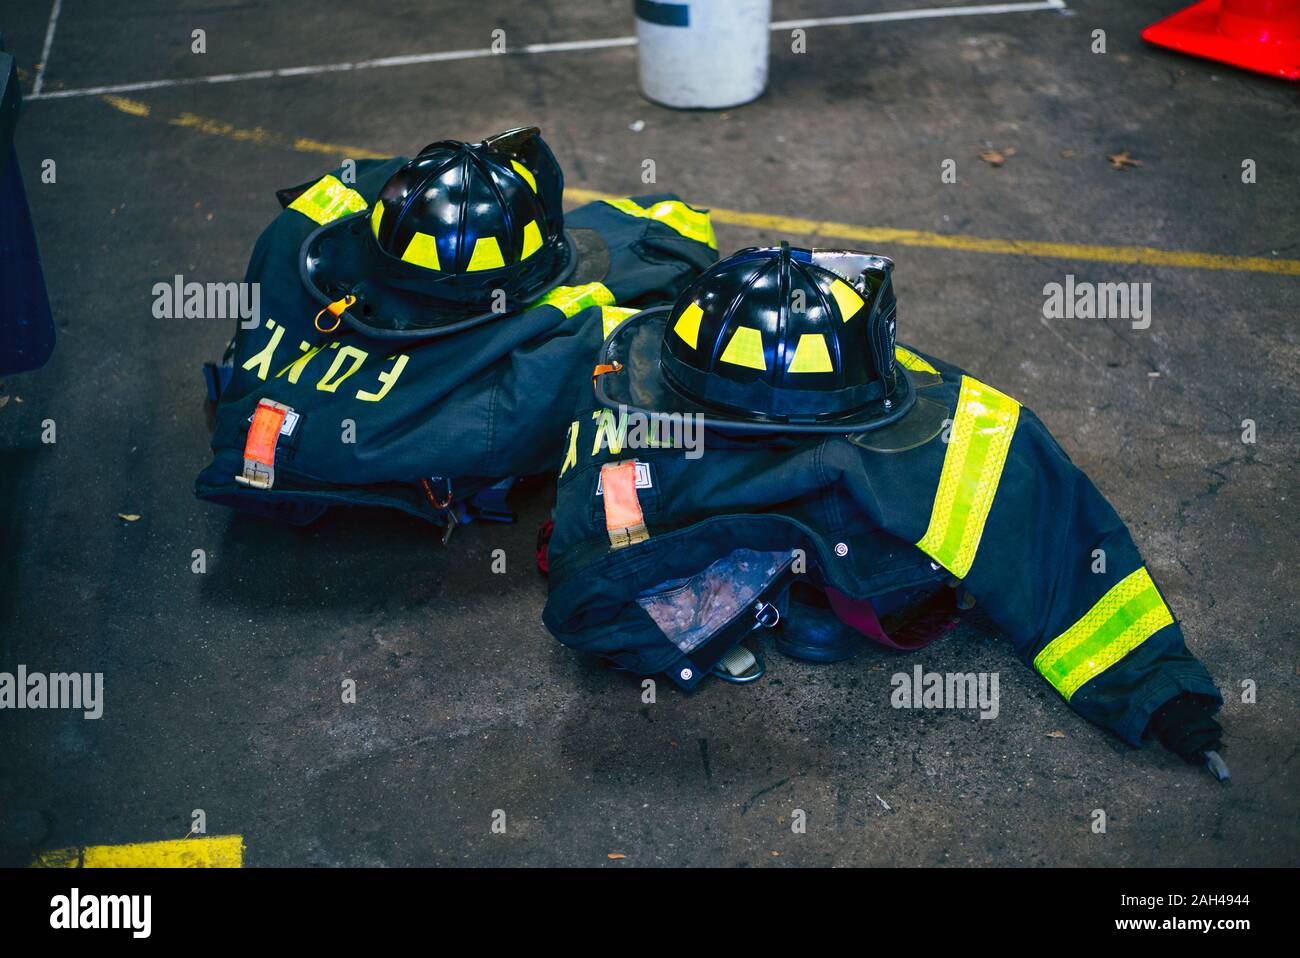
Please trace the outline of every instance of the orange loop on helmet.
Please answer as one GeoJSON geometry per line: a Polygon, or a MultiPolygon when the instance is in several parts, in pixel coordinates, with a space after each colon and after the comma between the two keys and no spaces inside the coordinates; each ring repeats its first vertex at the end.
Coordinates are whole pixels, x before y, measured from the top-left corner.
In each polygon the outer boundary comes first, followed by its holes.
{"type": "Polygon", "coordinates": [[[623,365],[616,361],[611,364],[601,364],[596,366],[593,371],[592,378],[594,383],[597,377],[613,372],[618,372],[623,369],[623,365]]]}
{"type": "Polygon", "coordinates": [[[356,296],[349,294],[320,310],[316,315],[314,321],[315,328],[320,332],[328,334],[337,330],[341,324],[341,315],[356,302],[356,296]],[[321,317],[328,311],[335,319],[334,324],[326,328],[321,325],[321,317]]]}

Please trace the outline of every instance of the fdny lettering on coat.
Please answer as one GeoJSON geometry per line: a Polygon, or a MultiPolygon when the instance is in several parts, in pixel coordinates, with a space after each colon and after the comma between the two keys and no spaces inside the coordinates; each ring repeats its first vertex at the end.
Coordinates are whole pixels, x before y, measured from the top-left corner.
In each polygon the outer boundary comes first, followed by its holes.
{"type": "MultiPolygon", "coordinates": [[[[348,380],[363,369],[372,358],[370,353],[355,346],[343,345],[338,341],[313,345],[305,340],[298,343],[300,355],[274,373],[274,378],[282,378],[297,386],[310,365],[312,376],[321,371],[314,383],[316,391],[335,393],[348,380]],[[317,361],[322,352],[327,355],[317,361]]],[[[405,369],[410,359],[408,354],[400,354],[370,363],[358,385],[365,384],[354,393],[356,399],[369,402],[379,402],[387,396],[405,369]]],[[[263,327],[271,333],[265,345],[241,364],[241,368],[251,371],[265,382],[277,367],[277,352],[283,344],[285,328],[269,318],[263,327]]]]}

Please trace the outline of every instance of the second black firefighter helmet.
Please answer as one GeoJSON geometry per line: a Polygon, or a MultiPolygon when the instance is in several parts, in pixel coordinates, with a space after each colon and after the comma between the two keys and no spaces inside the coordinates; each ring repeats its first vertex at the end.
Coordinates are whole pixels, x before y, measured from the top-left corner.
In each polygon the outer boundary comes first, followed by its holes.
{"type": "Polygon", "coordinates": [[[388,178],[371,207],[354,219],[368,218],[369,229],[359,228],[353,220],[338,221],[323,228],[305,244],[304,277],[326,303],[351,295],[358,299],[345,317],[372,332],[436,331],[437,327],[457,327],[501,314],[500,294],[515,308],[543,295],[573,269],[575,250],[563,231],[563,172],[537,127],[512,129],[474,144],[449,139],[429,144],[388,178]]]}
{"type": "Polygon", "coordinates": [[[891,282],[892,261],[872,254],[791,248],[783,242],[779,248],[747,248],[721,261],[699,276],[681,295],[666,320],[660,356],[661,371],[668,386],[689,401],[732,417],[759,423],[820,424],[890,418],[900,380],[895,366],[896,302],[891,282]]]}

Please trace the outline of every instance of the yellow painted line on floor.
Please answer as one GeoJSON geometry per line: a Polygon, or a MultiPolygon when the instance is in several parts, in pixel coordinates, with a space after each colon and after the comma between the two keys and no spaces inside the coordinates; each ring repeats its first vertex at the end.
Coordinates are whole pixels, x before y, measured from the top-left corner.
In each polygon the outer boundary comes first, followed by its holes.
{"type": "MultiPolygon", "coordinates": [[[[1137,246],[1118,246],[985,238],[967,235],[863,226],[709,207],[713,222],[746,227],[778,234],[818,237],[868,245],[889,244],[985,253],[1133,264],[1273,273],[1285,275],[1300,275],[1300,260],[1167,250],[1137,246]]],[[[620,198],[614,195],[580,188],[565,187],[565,197],[581,202],[620,198]]]]}
{"type": "MultiPolygon", "coordinates": [[[[883,244],[982,253],[1123,264],[1254,272],[1300,277],[1300,260],[1189,251],[1164,250],[1146,246],[1121,246],[992,238],[858,225],[708,207],[714,222],[754,229],[779,235],[809,237],[853,243],[868,247],[883,244]]],[[[343,158],[386,158],[389,154],[302,138],[291,138],[260,128],[243,129],[222,121],[185,113],[166,122],[223,138],[343,158]]],[[[106,94],[101,99],[121,112],[141,118],[152,115],[146,103],[106,94]]],[[[624,198],[618,195],[576,187],[566,187],[565,198],[581,203],[624,198]]]]}
{"type": "Polygon", "coordinates": [[[226,835],[118,845],[106,845],[66,848],[42,853],[31,864],[35,868],[242,868],[244,845],[241,835],[226,835]]]}
{"type": "MultiPolygon", "coordinates": [[[[240,128],[227,122],[184,112],[165,121],[171,125],[190,129],[207,135],[218,136],[236,141],[281,147],[300,152],[319,154],[340,158],[367,159],[386,159],[389,155],[353,146],[325,142],[303,137],[288,137],[260,127],[240,128]]],[[[151,108],[146,103],[114,95],[103,95],[102,100],[115,109],[129,115],[147,118],[152,116],[151,108]]]]}
{"type": "Polygon", "coordinates": [[[122,112],[141,117],[148,117],[151,113],[151,108],[142,102],[114,95],[104,95],[103,100],[122,112]]]}

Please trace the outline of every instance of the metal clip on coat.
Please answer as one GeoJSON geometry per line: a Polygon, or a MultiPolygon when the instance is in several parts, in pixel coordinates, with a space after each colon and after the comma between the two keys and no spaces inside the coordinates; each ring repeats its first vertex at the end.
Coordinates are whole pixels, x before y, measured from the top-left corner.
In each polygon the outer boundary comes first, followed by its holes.
{"type": "MultiPolygon", "coordinates": [[[[725,653],[714,668],[714,675],[721,680],[736,684],[746,684],[756,681],[765,675],[765,662],[742,644],[737,644],[725,653]]],[[[754,608],[755,624],[751,632],[756,632],[760,629],[773,629],[781,620],[780,610],[774,605],[766,602],[757,602],[754,608]]]]}

